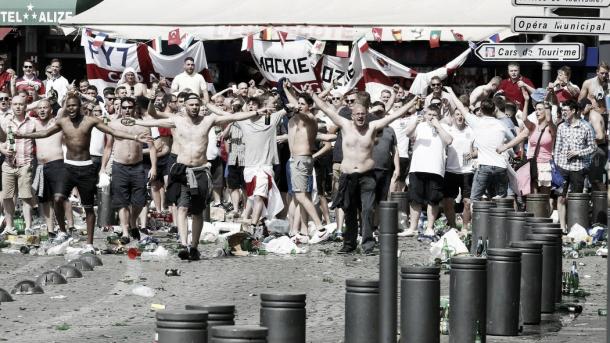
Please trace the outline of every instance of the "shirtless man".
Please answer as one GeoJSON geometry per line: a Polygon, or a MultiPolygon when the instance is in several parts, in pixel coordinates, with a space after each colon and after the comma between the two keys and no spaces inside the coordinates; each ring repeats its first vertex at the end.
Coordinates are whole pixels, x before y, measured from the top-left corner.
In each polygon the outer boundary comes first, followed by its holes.
{"type": "Polygon", "coordinates": [[[591,163],[589,173],[589,179],[592,185],[592,191],[605,191],[606,187],[603,181],[603,177],[607,160],[607,144],[605,135],[605,131],[607,124],[607,110],[605,102],[605,98],[609,95],[610,90],[608,84],[610,67],[606,62],[602,62],[598,65],[596,77],[584,81],[578,100],[580,102],[586,99],[590,101],[591,105],[587,105],[584,111],[584,115],[588,112],[589,121],[595,132],[595,138],[598,148],[591,157],[591,163]]]}
{"type": "MultiPolygon", "coordinates": [[[[181,259],[197,260],[201,257],[197,248],[203,224],[202,212],[207,206],[210,191],[209,187],[210,179],[208,162],[206,156],[206,151],[208,143],[208,134],[211,128],[217,125],[250,118],[257,115],[260,111],[245,112],[233,115],[220,116],[216,114],[211,114],[204,117],[200,116],[201,100],[197,94],[191,93],[186,99],[186,116],[174,116],[165,119],[151,120],[136,120],[135,124],[144,126],[174,128],[174,140],[181,148],[177,157],[177,161],[171,168],[166,196],[169,202],[175,203],[178,207],[178,229],[183,249],[178,253],[181,259]],[[189,212],[192,216],[192,238],[190,248],[188,244],[188,238],[186,222],[186,218],[189,212]]],[[[206,104],[213,109],[218,110],[214,105],[206,104]]]]}
{"type": "Polygon", "coordinates": [[[90,157],[89,149],[92,129],[96,128],[105,133],[110,134],[117,138],[135,140],[145,143],[149,137],[141,135],[132,135],[125,132],[113,129],[104,124],[102,120],[93,116],[84,116],[81,111],[81,102],[79,97],[69,93],[66,99],[66,105],[62,116],[46,129],[27,134],[16,133],[16,138],[31,138],[36,139],[49,137],[56,133],[61,132],[67,149],[65,161],[66,179],[63,195],[67,198],[74,187],[77,187],[86,216],[87,236],[86,250],[93,251],[93,240],[95,220],[94,206],[94,194],[96,193],[97,175],[90,157]]]}
{"type": "MultiPolygon", "coordinates": [[[[64,157],[62,146],[63,142],[63,135],[59,132],[47,138],[36,139],[36,156],[38,163],[32,186],[38,197],[43,209],[43,213],[46,221],[48,233],[51,238],[55,237],[53,217],[51,213],[51,208],[53,208],[60,230],[59,235],[67,236],[66,226],[63,218],[67,218],[68,223],[68,227],[73,228],[72,208],[70,203],[64,195],[64,187],[66,176],[63,157],[64,157]]],[[[35,121],[35,127],[36,131],[44,130],[54,124],[57,119],[52,114],[51,105],[48,100],[44,99],[38,102],[38,120],[35,121]]]]}
{"type": "MultiPolygon", "coordinates": [[[[314,103],[312,98],[306,94],[302,94],[297,97],[293,96],[290,82],[287,81],[283,83],[284,90],[290,102],[294,104],[297,109],[297,111],[288,122],[288,142],[291,154],[290,163],[290,180],[295,199],[300,208],[302,221],[309,216],[313,221],[316,227],[317,231],[309,241],[311,243],[317,243],[328,239],[330,232],[324,228],[311,199],[311,190],[308,186],[313,173],[313,163],[312,150],[315,144],[318,126],[316,117],[310,110],[314,103]]],[[[306,231],[304,235],[309,235],[306,231]]]]}
{"type": "Polygon", "coordinates": [[[375,245],[372,231],[373,227],[373,215],[375,203],[375,177],[373,172],[374,164],[372,153],[375,138],[378,132],[390,123],[403,115],[414,105],[419,97],[415,98],[398,110],[383,118],[372,122],[368,121],[366,108],[358,103],[352,107],[352,121],[342,117],[313,93],[313,98],[317,106],[324,111],[333,122],[342,130],[342,143],[343,159],[341,163],[341,173],[338,190],[332,205],[344,209],[347,228],[343,234],[344,240],[343,246],[339,253],[351,253],[356,249],[358,232],[357,210],[361,205],[362,235],[362,253],[371,254],[375,245]]]}
{"type": "MultiPolygon", "coordinates": [[[[143,164],[143,148],[141,143],[136,141],[120,139],[114,139],[112,135],[107,134],[102,164],[101,173],[105,173],[110,156],[113,151],[111,190],[113,208],[118,208],[120,226],[123,232],[120,242],[125,245],[130,242],[129,236],[137,240],[141,239],[136,221],[142,209],[146,205],[147,179],[151,180],[155,178],[157,173],[156,164],[156,149],[150,149],[151,170],[146,176],[143,164]]],[[[126,126],[121,122],[134,118],[135,108],[135,99],[127,97],[121,100],[121,115],[116,119],[110,122],[108,126],[113,129],[122,131],[132,135],[150,136],[150,129],[140,126],[126,126]]],[[[153,147],[152,139],[147,143],[153,147]]]]}
{"type": "Polygon", "coordinates": [[[470,104],[472,109],[479,107],[480,101],[484,99],[490,98],[498,89],[499,84],[502,80],[500,76],[494,76],[487,84],[478,86],[471,92],[470,97],[470,104]]]}

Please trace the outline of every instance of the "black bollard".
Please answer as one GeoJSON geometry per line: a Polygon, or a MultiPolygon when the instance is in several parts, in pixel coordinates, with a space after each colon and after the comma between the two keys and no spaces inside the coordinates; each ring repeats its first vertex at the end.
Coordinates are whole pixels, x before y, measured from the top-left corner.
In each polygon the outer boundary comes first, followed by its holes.
{"type": "Polygon", "coordinates": [[[440,268],[436,267],[422,267],[409,266],[401,268],[401,343],[415,343],[419,342],[436,343],[440,342],[439,331],[439,326],[440,318],[439,314],[440,302],[440,278],[439,274],[440,268]]]}
{"type": "Polygon", "coordinates": [[[345,343],[379,343],[379,280],[347,279],[346,284],[345,315],[345,343]]]}
{"type": "Polygon", "coordinates": [[[551,218],[535,217],[527,217],[526,220],[525,226],[526,234],[531,234],[531,227],[542,223],[553,224],[553,220],[551,218]]]}
{"type": "MultiPolygon", "coordinates": [[[[526,237],[528,241],[536,242],[542,244],[542,274],[541,311],[543,313],[552,313],[555,311],[556,295],[556,287],[557,279],[556,275],[557,271],[557,255],[562,253],[561,239],[550,235],[531,234],[526,237]]],[[[559,286],[561,289],[561,282],[559,286]]]]}
{"type": "Polygon", "coordinates": [[[202,306],[196,305],[186,305],[184,309],[188,310],[203,311],[208,313],[207,320],[208,341],[211,341],[211,328],[217,326],[222,326],[220,325],[228,326],[235,325],[235,305],[217,305],[213,304],[211,305],[206,305],[202,306]]]}
{"type": "Polygon", "coordinates": [[[590,197],[588,193],[568,193],[567,198],[567,206],[566,211],[567,215],[567,230],[569,231],[573,225],[577,223],[586,229],[589,228],[589,217],[590,201],[590,197]]]}
{"type": "Polygon", "coordinates": [[[505,208],[493,208],[489,210],[490,212],[490,225],[488,229],[488,248],[505,248],[508,242],[507,213],[509,211],[505,208]]]}
{"type": "Polygon", "coordinates": [[[482,258],[467,256],[457,256],[451,258],[450,284],[449,330],[450,332],[449,342],[453,343],[474,342],[477,332],[480,333],[481,343],[486,343],[486,308],[487,280],[486,259],[482,258]]]}
{"type": "MultiPolygon", "coordinates": [[[[472,210],[472,242],[477,242],[480,236],[484,243],[488,237],[488,228],[490,225],[490,217],[489,213],[490,209],[495,207],[495,203],[488,201],[473,201],[472,210]]],[[[471,244],[471,254],[476,254],[476,244],[471,244]]]]}
{"type": "Polygon", "coordinates": [[[277,294],[261,294],[260,325],[268,329],[267,339],[268,343],[282,343],[287,342],[302,343],[306,343],[306,294],[275,293],[277,294]]]}
{"type": "Polygon", "coordinates": [[[111,194],[110,187],[106,187],[102,188],[99,188],[97,194],[98,203],[97,224],[98,227],[103,227],[115,225],[117,224],[116,216],[111,204],[112,200],[111,194]]]}
{"type": "Polygon", "coordinates": [[[511,248],[517,249],[522,252],[521,263],[520,300],[523,323],[530,325],[536,325],[540,324],[541,318],[541,303],[542,281],[542,244],[526,241],[515,241],[510,244],[511,248]]]}
{"type": "Polygon", "coordinates": [[[161,310],[156,313],[156,337],[155,341],[159,343],[188,342],[198,342],[207,343],[207,312],[202,311],[178,310],[161,310]]]}
{"type": "Polygon", "coordinates": [[[252,325],[246,325],[242,326],[236,325],[238,326],[217,326],[211,329],[211,343],[267,343],[267,339],[268,329],[264,327],[252,325]]]}
{"type": "Polygon", "coordinates": [[[514,210],[514,199],[512,198],[506,197],[508,198],[497,198],[493,199],[494,204],[495,202],[496,208],[503,208],[509,210],[514,210]]]}
{"type": "Polygon", "coordinates": [[[606,218],[607,213],[608,203],[607,192],[603,191],[595,191],[591,193],[592,210],[591,219],[590,223],[594,224],[598,223],[599,224],[607,225],[607,216],[606,218]]]}
{"type": "Polygon", "coordinates": [[[506,223],[507,233],[507,243],[515,241],[520,241],[524,240],[527,233],[525,226],[527,218],[533,217],[533,213],[527,212],[519,212],[511,211],[507,213],[506,223]]]}
{"type": "Polygon", "coordinates": [[[537,217],[541,217],[548,218],[551,214],[550,208],[549,195],[541,193],[535,194],[530,194],[526,196],[526,207],[527,211],[533,213],[537,217]]]}
{"type": "MultiPolygon", "coordinates": [[[[555,285],[555,302],[560,304],[562,297],[562,273],[563,255],[563,251],[559,251],[561,252],[556,255],[556,263],[555,265],[556,269],[555,278],[556,276],[555,285]]],[[[541,234],[554,236],[557,239],[562,242],[563,230],[559,228],[551,228],[546,227],[542,228],[531,228],[533,234],[541,234]]]]}
{"type": "Polygon", "coordinates": [[[408,192],[392,192],[390,195],[390,201],[398,203],[397,212],[397,222],[400,229],[401,223],[401,217],[405,221],[404,225],[404,229],[408,229],[409,223],[408,218],[410,211],[409,207],[408,192]]]}
{"type": "Polygon", "coordinates": [[[397,255],[398,248],[397,244],[397,202],[391,202],[381,201],[379,207],[379,243],[380,247],[379,270],[380,279],[379,282],[379,299],[380,303],[379,316],[379,323],[380,342],[389,343],[396,342],[397,330],[397,255]]]}
{"type": "Polygon", "coordinates": [[[487,250],[487,287],[488,287],[486,308],[487,308],[487,335],[511,336],[518,336],[519,328],[520,282],[521,274],[521,252],[513,249],[492,249],[487,250]]]}

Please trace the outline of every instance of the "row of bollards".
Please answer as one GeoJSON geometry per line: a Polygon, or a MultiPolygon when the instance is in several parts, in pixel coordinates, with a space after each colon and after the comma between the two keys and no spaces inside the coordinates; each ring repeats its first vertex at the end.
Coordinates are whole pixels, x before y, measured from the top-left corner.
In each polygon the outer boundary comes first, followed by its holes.
{"type": "Polygon", "coordinates": [[[156,317],[156,330],[155,341],[159,343],[190,342],[204,343],[208,342],[223,343],[279,343],[283,342],[306,343],[306,294],[276,293],[274,294],[261,294],[260,325],[235,325],[235,305],[209,305],[205,306],[191,305],[186,305],[184,310],[166,310],[158,311],[156,317]]]}

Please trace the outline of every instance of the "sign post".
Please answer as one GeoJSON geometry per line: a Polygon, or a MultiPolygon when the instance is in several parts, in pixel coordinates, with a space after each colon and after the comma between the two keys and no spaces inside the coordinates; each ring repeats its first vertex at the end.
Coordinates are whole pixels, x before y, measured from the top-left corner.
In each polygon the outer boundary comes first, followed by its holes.
{"type": "Polygon", "coordinates": [[[513,6],[536,6],[559,7],[565,7],[588,8],[602,8],[610,6],[610,0],[582,0],[578,1],[570,0],[512,0],[513,6]]]}
{"type": "Polygon", "coordinates": [[[579,62],[584,58],[584,45],[581,43],[498,43],[494,44],[486,43],[479,46],[475,51],[476,56],[485,61],[536,61],[541,62],[546,61],[579,62]]]}

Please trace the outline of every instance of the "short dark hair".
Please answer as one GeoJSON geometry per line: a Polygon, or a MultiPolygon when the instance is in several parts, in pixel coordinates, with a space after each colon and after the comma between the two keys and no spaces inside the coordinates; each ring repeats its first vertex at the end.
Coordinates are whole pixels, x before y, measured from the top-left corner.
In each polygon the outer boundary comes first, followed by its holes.
{"type": "Polygon", "coordinates": [[[480,104],[480,111],[485,115],[490,116],[494,116],[495,106],[491,99],[483,99],[480,104]]]}
{"type": "Polygon", "coordinates": [[[105,87],[103,91],[103,96],[106,97],[108,95],[114,95],[115,93],[115,88],[113,87],[105,87]]]}
{"type": "Polygon", "coordinates": [[[72,99],[76,100],[79,108],[81,107],[81,101],[80,96],[73,94],[67,96],[65,101],[67,105],[68,100],[72,99]]]}
{"type": "Polygon", "coordinates": [[[308,94],[301,94],[300,93],[299,98],[301,98],[306,102],[309,107],[313,106],[314,102],[313,98],[308,94]]]}
{"type": "Polygon", "coordinates": [[[189,56],[185,58],[184,61],[185,62],[189,61],[189,60],[193,62],[194,64],[194,58],[189,56]]]}
{"type": "Polygon", "coordinates": [[[182,99],[186,100],[186,97],[187,99],[189,93],[187,92],[179,92],[177,96],[178,99],[182,98],[182,99]]]}
{"type": "Polygon", "coordinates": [[[563,103],[562,107],[568,107],[572,110],[575,110],[577,114],[579,110],[580,109],[578,104],[575,100],[571,99],[569,99],[563,103]]]}
{"type": "Polygon", "coordinates": [[[493,102],[495,106],[500,112],[504,112],[505,110],[505,106],[506,102],[504,98],[500,96],[494,96],[493,98],[493,102]]]}
{"type": "Polygon", "coordinates": [[[517,110],[517,106],[514,102],[510,101],[505,102],[504,111],[508,116],[509,113],[512,117],[512,115],[516,114],[517,110]]]}
{"type": "Polygon", "coordinates": [[[247,103],[249,103],[251,102],[255,104],[260,108],[262,103],[261,104],[261,99],[257,97],[249,97],[247,101],[247,103]]]}
{"type": "Polygon", "coordinates": [[[62,65],[61,61],[57,58],[53,58],[50,62],[49,64],[55,63],[56,62],[60,64],[60,66],[62,65]]]}
{"type": "Polygon", "coordinates": [[[97,94],[98,92],[98,91],[97,87],[93,85],[89,85],[87,88],[87,90],[94,90],[97,94]]]}
{"type": "Polygon", "coordinates": [[[136,103],[134,98],[130,97],[125,97],[121,99],[121,106],[124,102],[128,102],[135,106],[136,103]]]}
{"type": "Polygon", "coordinates": [[[436,114],[440,116],[441,112],[441,109],[439,105],[435,104],[430,104],[427,108],[427,109],[432,111],[436,113],[436,114]]]}
{"type": "Polygon", "coordinates": [[[356,93],[357,99],[356,97],[356,102],[362,105],[366,108],[369,108],[370,106],[370,100],[371,98],[369,93],[365,91],[360,91],[356,93]]]}
{"type": "Polygon", "coordinates": [[[559,71],[557,72],[561,71],[566,75],[568,79],[571,77],[571,68],[568,66],[563,66],[557,70],[559,71]]]}
{"type": "Polygon", "coordinates": [[[601,61],[598,66],[597,69],[598,70],[602,68],[608,70],[610,70],[610,67],[607,62],[603,61],[601,61]]]}

